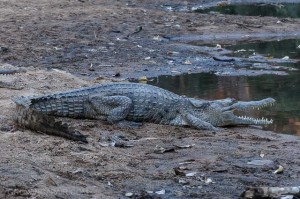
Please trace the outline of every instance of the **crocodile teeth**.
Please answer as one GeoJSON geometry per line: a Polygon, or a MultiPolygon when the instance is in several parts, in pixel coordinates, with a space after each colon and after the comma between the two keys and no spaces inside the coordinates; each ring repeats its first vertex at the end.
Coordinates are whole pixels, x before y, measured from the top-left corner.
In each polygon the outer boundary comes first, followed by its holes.
{"type": "Polygon", "coordinates": [[[266,119],[268,118],[263,118],[263,117],[260,119],[250,117],[242,116],[237,116],[241,119],[251,121],[258,125],[263,125],[272,124],[273,122],[272,118],[271,120],[266,119]]]}
{"type": "Polygon", "coordinates": [[[265,118],[260,118],[262,119],[256,119],[255,122],[257,124],[272,124],[273,122],[272,118],[271,120],[269,120],[265,118]]]}

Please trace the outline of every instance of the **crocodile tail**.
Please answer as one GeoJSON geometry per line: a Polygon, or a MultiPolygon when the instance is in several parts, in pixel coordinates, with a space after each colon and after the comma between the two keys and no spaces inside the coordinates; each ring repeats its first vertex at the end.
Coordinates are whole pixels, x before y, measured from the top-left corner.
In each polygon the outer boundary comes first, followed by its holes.
{"type": "Polygon", "coordinates": [[[68,126],[67,124],[60,121],[55,121],[55,117],[43,113],[36,110],[32,107],[35,98],[25,97],[21,96],[23,97],[13,98],[13,100],[16,104],[16,109],[15,120],[18,126],[30,129],[39,132],[45,133],[50,135],[54,135],[66,138],[72,140],[77,141],[81,141],[87,143],[86,137],[79,132],[68,126]]]}

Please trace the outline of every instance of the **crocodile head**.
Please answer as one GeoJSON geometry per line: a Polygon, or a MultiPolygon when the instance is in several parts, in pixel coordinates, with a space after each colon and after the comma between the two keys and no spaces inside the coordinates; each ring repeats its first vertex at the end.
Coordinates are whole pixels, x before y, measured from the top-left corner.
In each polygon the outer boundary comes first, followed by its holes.
{"type": "Polygon", "coordinates": [[[268,98],[258,101],[238,101],[234,99],[227,98],[227,99],[211,101],[206,101],[206,103],[197,100],[191,101],[194,107],[194,111],[195,110],[199,109],[193,113],[197,117],[205,121],[210,123],[214,126],[220,126],[243,125],[265,125],[272,124],[273,120],[270,120],[263,118],[260,119],[246,116],[240,116],[236,114],[240,112],[245,113],[249,112],[254,109],[260,109],[267,106],[273,105],[276,101],[272,98],[268,98]]]}

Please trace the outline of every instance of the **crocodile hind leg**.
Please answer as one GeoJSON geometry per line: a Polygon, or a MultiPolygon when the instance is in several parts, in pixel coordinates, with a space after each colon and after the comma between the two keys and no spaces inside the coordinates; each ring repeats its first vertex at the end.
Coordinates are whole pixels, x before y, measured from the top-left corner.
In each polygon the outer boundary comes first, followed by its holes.
{"type": "Polygon", "coordinates": [[[95,118],[105,119],[109,122],[112,123],[116,123],[120,121],[125,120],[126,117],[130,111],[132,106],[132,100],[129,98],[125,96],[103,96],[95,95],[91,97],[90,97],[89,101],[94,109],[97,115],[96,114],[95,118]]]}

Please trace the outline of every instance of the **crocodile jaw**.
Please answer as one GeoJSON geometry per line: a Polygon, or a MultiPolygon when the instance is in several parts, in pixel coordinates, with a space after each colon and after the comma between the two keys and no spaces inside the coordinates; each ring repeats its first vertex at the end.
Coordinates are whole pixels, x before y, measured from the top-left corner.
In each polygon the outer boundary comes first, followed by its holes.
{"type": "Polygon", "coordinates": [[[260,110],[260,109],[265,107],[274,105],[275,101],[273,98],[268,98],[258,101],[243,102],[239,101],[232,105],[223,109],[223,113],[225,116],[225,121],[229,122],[230,125],[240,125],[238,124],[245,125],[268,125],[273,123],[273,122],[272,118],[271,120],[265,118],[261,118],[261,119],[245,116],[238,116],[234,114],[234,111],[248,111],[254,109],[260,110]]]}

